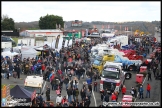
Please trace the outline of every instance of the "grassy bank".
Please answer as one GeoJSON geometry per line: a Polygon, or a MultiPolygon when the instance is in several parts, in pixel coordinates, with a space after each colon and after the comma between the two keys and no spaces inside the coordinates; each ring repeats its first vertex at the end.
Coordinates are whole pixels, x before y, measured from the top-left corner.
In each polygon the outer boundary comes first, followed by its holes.
{"type": "MultiPolygon", "coordinates": [[[[14,85],[10,85],[10,89],[11,89],[16,86],[14,85]]],[[[2,89],[5,84],[1,84],[1,89],[2,89]]]]}

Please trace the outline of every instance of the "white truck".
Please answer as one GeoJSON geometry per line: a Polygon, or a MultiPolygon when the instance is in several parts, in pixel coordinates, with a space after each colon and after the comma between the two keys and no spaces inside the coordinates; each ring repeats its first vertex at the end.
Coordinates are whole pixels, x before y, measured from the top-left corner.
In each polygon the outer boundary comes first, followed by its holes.
{"type": "Polygon", "coordinates": [[[27,76],[24,82],[24,85],[25,89],[26,89],[32,92],[36,91],[37,95],[38,93],[43,95],[43,93],[46,83],[43,79],[43,76],[27,76]]]}
{"type": "Polygon", "coordinates": [[[131,77],[131,73],[124,72],[122,69],[122,63],[108,62],[106,62],[103,69],[100,82],[100,92],[104,92],[105,89],[108,89],[109,94],[110,93],[112,92],[111,88],[112,88],[113,85],[114,87],[114,91],[117,91],[119,93],[124,83],[125,79],[130,79],[131,77]]]}

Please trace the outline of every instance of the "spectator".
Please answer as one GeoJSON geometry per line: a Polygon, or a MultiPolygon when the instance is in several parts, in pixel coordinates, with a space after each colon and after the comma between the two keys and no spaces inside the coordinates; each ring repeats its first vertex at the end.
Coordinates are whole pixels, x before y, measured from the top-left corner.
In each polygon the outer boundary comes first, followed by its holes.
{"type": "Polygon", "coordinates": [[[112,94],[111,99],[112,102],[116,102],[116,96],[113,92],[112,94]]]}
{"type": "Polygon", "coordinates": [[[69,82],[69,78],[66,76],[64,80],[64,82],[66,89],[67,90],[69,82]]]}
{"type": "Polygon", "coordinates": [[[72,100],[72,89],[69,87],[67,91],[68,99],[69,104],[72,100]]]}
{"type": "Polygon", "coordinates": [[[98,92],[97,91],[97,82],[95,80],[94,85],[94,91],[98,92]]]}
{"type": "Polygon", "coordinates": [[[62,99],[63,99],[60,93],[59,95],[57,95],[56,99],[56,103],[61,103],[62,99]]]}
{"type": "Polygon", "coordinates": [[[108,92],[107,92],[104,99],[105,102],[109,102],[109,96],[108,92]]]}
{"type": "Polygon", "coordinates": [[[126,87],[127,86],[123,85],[122,90],[122,97],[125,95],[126,91],[126,87]]]}
{"type": "Polygon", "coordinates": [[[81,89],[80,93],[82,101],[83,101],[86,95],[84,91],[84,89],[81,89]]]}
{"type": "Polygon", "coordinates": [[[150,93],[151,87],[149,83],[147,83],[147,86],[146,91],[147,89],[146,94],[146,98],[149,97],[150,99],[150,93]]]}
{"type": "Polygon", "coordinates": [[[143,91],[144,91],[142,86],[140,86],[139,91],[139,95],[140,95],[139,99],[143,99],[143,91]]]}
{"type": "Polygon", "coordinates": [[[77,87],[76,90],[76,102],[78,102],[79,91],[77,87]]]}
{"type": "Polygon", "coordinates": [[[64,96],[61,102],[63,106],[65,102],[66,104],[68,101],[66,98],[66,96],[64,96]]]}

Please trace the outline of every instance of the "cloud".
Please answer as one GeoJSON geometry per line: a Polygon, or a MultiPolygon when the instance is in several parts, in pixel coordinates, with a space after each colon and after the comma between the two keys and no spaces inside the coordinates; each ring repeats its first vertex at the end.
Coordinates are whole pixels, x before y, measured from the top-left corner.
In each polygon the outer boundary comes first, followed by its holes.
{"type": "Polygon", "coordinates": [[[160,20],[160,2],[2,2],[2,14],[6,14],[17,22],[23,22],[21,21],[27,22],[34,21],[38,21],[41,16],[45,16],[47,14],[52,14],[62,16],[65,21],[74,20],[79,19],[77,20],[90,21],[107,21],[111,22],[116,21],[114,22],[123,21],[149,21],[160,20]]]}

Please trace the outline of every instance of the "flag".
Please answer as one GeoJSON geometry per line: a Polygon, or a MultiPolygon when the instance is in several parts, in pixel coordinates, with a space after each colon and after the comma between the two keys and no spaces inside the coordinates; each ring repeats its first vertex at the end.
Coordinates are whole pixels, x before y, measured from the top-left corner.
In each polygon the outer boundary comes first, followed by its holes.
{"type": "Polygon", "coordinates": [[[102,29],[104,29],[104,25],[102,25],[102,29]]]}
{"type": "Polygon", "coordinates": [[[61,28],[61,25],[59,23],[59,28],[61,28]]]}
{"type": "Polygon", "coordinates": [[[66,28],[66,24],[64,22],[64,28],[66,28]]]}
{"type": "Polygon", "coordinates": [[[58,26],[56,23],[56,28],[57,30],[58,26]]]}

